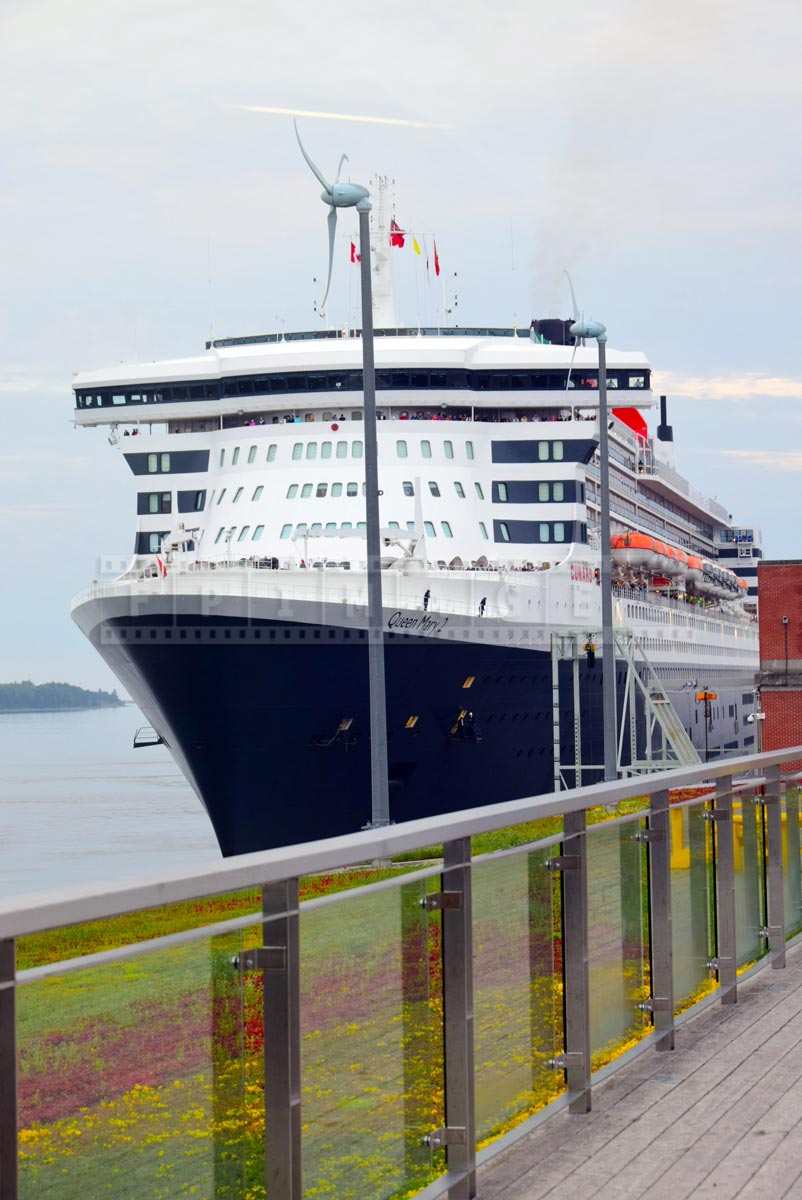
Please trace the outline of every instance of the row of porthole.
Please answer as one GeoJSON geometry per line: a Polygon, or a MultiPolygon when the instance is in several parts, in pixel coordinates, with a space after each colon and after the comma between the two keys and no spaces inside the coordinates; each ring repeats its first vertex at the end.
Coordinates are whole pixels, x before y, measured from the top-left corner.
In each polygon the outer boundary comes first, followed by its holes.
{"type": "MultiPolygon", "coordinates": [[[[432,449],[431,442],[427,439],[422,439],[420,443],[420,454],[423,459],[432,459],[432,449]]],[[[408,444],[406,440],[400,439],[396,441],[397,458],[404,459],[408,458],[408,444]]],[[[443,443],[444,456],[448,460],[454,459],[454,448],[452,440],[446,439],[443,443]]],[[[466,458],[470,461],[474,460],[474,449],[472,441],[468,440],[465,445],[466,458]]]]}
{"type": "MultiPolygon", "coordinates": [[[[310,525],[301,522],[295,526],[295,536],[303,536],[308,533],[315,535],[335,534],[339,531],[366,530],[366,522],[357,522],[355,526],[350,522],[343,522],[339,525],[335,522],[314,522],[310,525]]],[[[425,535],[431,537],[438,537],[434,521],[423,521],[425,535]]],[[[440,525],[443,537],[450,539],[454,536],[451,524],[447,521],[441,521],[440,525]]],[[[283,540],[289,539],[293,531],[293,525],[289,523],[282,526],[280,537],[283,540]]],[[[402,525],[397,521],[389,521],[388,528],[400,531],[402,525]]],[[[416,526],[414,521],[407,521],[406,526],[408,532],[415,532],[416,526]]],[[[486,527],[480,522],[480,530],[484,538],[488,538],[486,527]]]]}

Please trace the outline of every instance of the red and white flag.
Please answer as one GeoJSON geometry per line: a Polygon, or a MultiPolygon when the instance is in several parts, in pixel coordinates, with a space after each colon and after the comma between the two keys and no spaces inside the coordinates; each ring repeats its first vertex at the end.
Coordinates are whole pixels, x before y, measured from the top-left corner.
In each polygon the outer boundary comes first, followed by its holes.
{"type": "Polygon", "coordinates": [[[163,577],[167,577],[167,569],[161,558],[157,556],[157,563],[159,574],[163,577]]]}
{"type": "Polygon", "coordinates": [[[434,251],[434,263],[435,273],[438,277],[440,274],[440,264],[436,244],[436,239],[433,239],[434,251]]]}
{"type": "Polygon", "coordinates": [[[361,255],[357,251],[355,244],[352,241],[350,244],[350,259],[351,263],[356,263],[361,262],[361,255]]]}
{"type": "Polygon", "coordinates": [[[403,248],[405,244],[405,231],[402,230],[393,217],[390,223],[390,242],[391,246],[396,247],[403,248]]]}

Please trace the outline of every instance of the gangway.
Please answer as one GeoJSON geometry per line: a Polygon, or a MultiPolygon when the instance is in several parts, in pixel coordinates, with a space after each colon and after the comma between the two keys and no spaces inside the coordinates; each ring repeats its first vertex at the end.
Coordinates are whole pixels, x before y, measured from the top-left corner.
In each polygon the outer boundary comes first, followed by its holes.
{"type": "MultiPolygon", "coordinates": [[[[618,777],[698,764],[701,760],[656,672],[637,637],[631,631],[621,630],[614,633],[617,666],[622,660],[626,665],[623,705],[616,705],[616,764],[618,777]],[[645,756],[638,757],[638,698],[645,720],[645,756]],[[624,762],[624,739],[628,734],[629,752],[624,762]]],[[[598,780],[604,769],[602,763],[582,763],[582,717],[579,660],[602,641],[599,632],[573,629],[554,633],[551,638],[554,789],[578,787],[585,783],[598,780]],[[559,670],[561,662],[571,662],[573,702],[573,762],[561,762],[561,716],[559,670]]]]}

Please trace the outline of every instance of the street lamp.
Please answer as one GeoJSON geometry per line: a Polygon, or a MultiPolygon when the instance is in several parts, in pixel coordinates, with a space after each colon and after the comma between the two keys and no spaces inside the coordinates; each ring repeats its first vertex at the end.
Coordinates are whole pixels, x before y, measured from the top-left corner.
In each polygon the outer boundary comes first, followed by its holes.
{"type": "Polygon", "coordinates": [[[598,346],[598,368],[600,483],[599,505],[600,511],[601,562],[600,583],[602,594],[602,689],[603,715],[604,781],[617,779],[616,725],[617,715],[615,684],[615,651],[613,635],[611,534],[610,527],[609,451],[607,404],[606,355],[607,328],[599,322],[586,320],[580,316],[571,280],[566,271],[571,292],[574,320],[569,332],[578,340],[587,338],[596,339],[598,346]]]}
{"type": "Polygon", "coordinates": [[[360,236],[365,465],[366,493],[366,538],[367,556],[369,691],[371,753],[371,827],[381,827],[390,824],[388,773],[380,538],[377,437],[369,214],[371,209],[368,189],[361,185],[340,182],[340,172],[347,156],[342,154],[334,184],[329,183],[307,154],[294,121],[297,140],[305,161],[324,188],[320,198],[328,205],[329,257],[327,282],[323,305],[327,299],[331,281],[338,208],[355,208],[358,213],[360,236]]]}

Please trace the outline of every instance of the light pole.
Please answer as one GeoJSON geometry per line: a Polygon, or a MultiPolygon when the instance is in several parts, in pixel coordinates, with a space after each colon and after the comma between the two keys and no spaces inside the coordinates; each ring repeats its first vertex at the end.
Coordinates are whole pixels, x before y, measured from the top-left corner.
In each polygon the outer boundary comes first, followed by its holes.
{"type": "Polygon", "coordinates": [[[614,780],[618,777],[616,742],[617,713],[615,683],[615,652],[613,632],[611,549],[610,542],[609,440],[608,433],[606,362],[606,327],[599,322],[587,321],[579,313],[570,276],[569,281],[575,319],[569,330],[577,340],[587,338],[596,339],[598,346],[598,365],[600,486],[599,502],[600,514],[601,564],[600,576],[602,619],[602,691],[603,715],[604,781],[614,780]]]}
{"type": "Polygon", "coordinates": [[[364,433],[365,450],[367,583],[368,587],[368,653],[371,779],[371,827],[378,827],[390,824],[388,772],[381,566],[381,546],[379,516],[378,466],[369,215],[371,208],[368,190],[361,185],[339,182],[339,174],[347,155],[341,157],[335,184],[330,184],[307,155],[295,124],[295,131],[303,157],[324,188],[320,198],[331,208],[328,218],[329,242],[328,274],[324,305],[330,288],[338,208],[356,208],[360,227],[364,433]]]}

